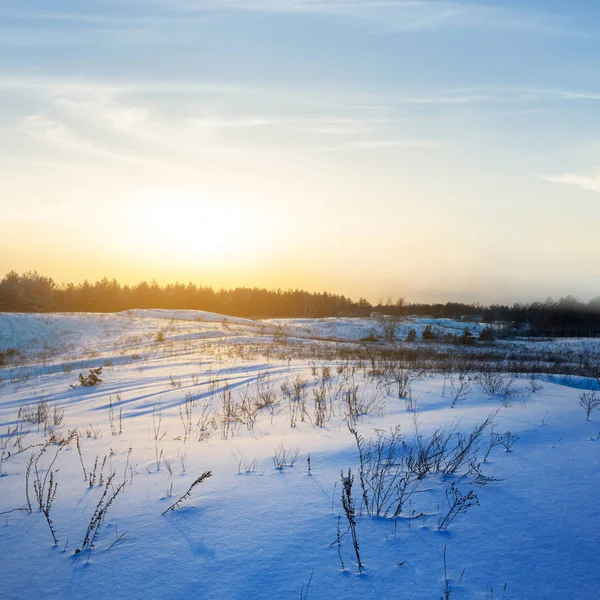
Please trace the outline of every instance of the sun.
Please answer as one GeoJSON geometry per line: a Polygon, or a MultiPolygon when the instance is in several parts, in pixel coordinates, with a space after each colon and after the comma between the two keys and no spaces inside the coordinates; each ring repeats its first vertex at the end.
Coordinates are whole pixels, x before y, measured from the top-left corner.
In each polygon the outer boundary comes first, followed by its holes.
{"type": "Polygon", "coordinates": [[[141,192],[129,206],[130,222],[136,225],[138,241],[153,247],[159,246],[164,253],[177,260],[186,260],[213,259],[217,257],[231,256],[243,251],[245,240],[239,210],[221,201],[174,189],[161,189],[141,192]]]}

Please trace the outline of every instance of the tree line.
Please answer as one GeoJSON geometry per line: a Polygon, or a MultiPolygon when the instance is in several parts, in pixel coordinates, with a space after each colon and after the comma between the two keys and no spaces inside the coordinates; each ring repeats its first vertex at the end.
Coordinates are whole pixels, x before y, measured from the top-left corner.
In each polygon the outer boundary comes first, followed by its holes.
{"type": "Polygon", "coordinates": [[[395,303],[390,300],[373,305],[362,297],[357,302],[344,295],[310,292],[303,290],[274,290],[242,287],[227,289],[178,282],[161,286],[156,281],[139,283],[135,285],[121,285],[117,280],[104,278],[94,283],[88,281],[58,285],[52,278],[31,271],[21,274],[11,271],[0,282],[0,311],[11,312],[116,312],[133,309],[149,309],[153,308],[201,310],[248,318],[318,318],[340,316],[368,316],[374,312],[399,317],[415,316],[475,320],[491,323],[502,323],[504,335],[520,335],[558,337],[600,336],[600,296],[585,303],[571,296],[555,300],[525,304],[483,306],[477,303],[468,304],[456,302],[438,303],[407,303],[400,297],[395,303]]]}
{"type": "Polygon", "coordinates": [[[571,295],[555,300],[551,298],[544,301],[525,303],[516,303],[509,305],[493,304],[489,306],[483,306],[478,303],[467,304],[454,302],[429,304],[421,303],[404,303],[401,298],[396,304],[388,303],[375,307],[375,310],[400,317],[405,316],[414,316],[457,319],[471,319],[489,323],[500,324],[499,333],[506,337],[522,336],[543,337],[591,337],[600,336],[600,295],[584,303],[571,295]]]}
{"type": "Polygon", "coordinates": [[[0,282],[0,311],[37,312],[116,312],[133,309],[184,309],[210,311],[241,317],[322,317],[342,315],[368,315],[373,307],[364,299],[355,302],[345,296],[326,293],[312,293],[301,290],[270,290],[263,288],[214,289],[208,286],[198,286],[192,283],[183,284],[178,282],[162,286],[155,281],[139,283],[135,285],[121,285],[117,280],[104,278],[94,283],[87,281],[77,284],[70,283],[59,285],[51,278],[34,272],[27,272],[21,275],[11,270],[0,282]]]}

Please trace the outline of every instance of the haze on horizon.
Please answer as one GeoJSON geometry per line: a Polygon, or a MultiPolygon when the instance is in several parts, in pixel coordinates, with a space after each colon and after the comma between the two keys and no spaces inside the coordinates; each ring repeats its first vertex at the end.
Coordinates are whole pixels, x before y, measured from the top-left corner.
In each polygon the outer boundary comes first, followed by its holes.
{"type": "Polygon", "coordinates": [[[10,270],[36,270],[61,282],[115,277],[123,283],[188,281],[217,287],[256,286],[325,290],[371,300],[402,296],[412,301],[510,302],[573,294],[585,300],[600,294],[600,66],[600,3],[532,0],[449,1],[339,0],[24,0],[18,4],[0,0],[0,215],[0,277],[10,270]]]}

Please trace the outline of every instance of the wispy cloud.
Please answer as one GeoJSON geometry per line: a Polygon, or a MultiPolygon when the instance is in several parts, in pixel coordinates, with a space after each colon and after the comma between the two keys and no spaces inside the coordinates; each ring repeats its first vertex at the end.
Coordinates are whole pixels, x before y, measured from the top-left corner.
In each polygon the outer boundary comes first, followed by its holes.
{"type": "MultiPolygon", "coordinates": [[[[108,161],[172,171],[194,172],[199,164],[210,170],[237,170],[266,169],[273,160],[292,155],[310,160],[315,154],[382,153],[411,148],[423,155],[462,140],[462,124],[457,126],[457,117],[466,114],[471,121],[486,111],[528,109],[519,114],[532,114],[537,99],[549,97],[563,103],[596,98],[594,91],[574,91],[567,89],[507,87],[462,89],[399,90],[389,86],[368,91],[318,87],[310,88],[210,82],[147,80],[123,84],[105,81],[0,77],[0,87],[5,98],[15,91],[15,98],[28,97],[27,106],[36,106],[20,116],[19,133],[35,143],[32,156],[37,159],[49,157],[48,147],[58,148],[83,160],[108,161]]],[[[568,174],[544,179],[598,192],[600,177],[568,174]]]]}
{"type": "Polygon", "coordinates": [[[530,92],[554,96],[566,100],[593,100],[595,101],[600,100],[600,92],[593,92],[569,90],[551,89],[534,89],[530,92]]]}
{"type": "Polygon", "coordinates": [[[399,32],[422,31],[451,27],[501,29],[517,32],[575,36],[589,36],[590,32],[577,25],[560,12],[551,12],[546,8],[531,8],[526,5],[515,7],[492,1],[487,2],[452,0],[137,0],[127,5],[127,10],[119,9],[117,5],[103,11],[101,5],[80,11],[47,8],[34,10],[0,9],[0,14],[27,22],[61,21],[67,24],[79,24],[102,28],[116,27],[121,28],[152,27],[167,24],[188,23],[193,20],[210,18],[211,14],[231,15],[242,12],[250,12],[277,15],[312,15],[317,17],[342,19],[359,26],[399,32]]]}
{"type": "Polygon", "coordinates": [[[475,0],[469,2],[457,0],[341,0],[334,1],[322,0],[143,0],[141,1],[173,10],[192,12],[224,11],[229,12],[235,11],[258,12],[277,14],[306,14],[351,20],[362,26],[376,26],[380,29],[401,32],[436,29],[444,27],[465,27],[503,29],[518,32],[588,37],[589,33],[576,26],[562,14],[541,9],[507,7],[500,2],[479,3],[475,0]]]}
{"type": "Polygon", "coordinates": [[[354,141],[342,144],[317,148],[313,151],[319,153],[354,151],[362,151],[388,149],[415,148],[434,148],[443,146],[446,142],[404,138],[406,139],[378,139],[354,141]]]}
{"type": "Polygon", "coordinates": [[[23,22],[35,23],[52,22],[79,25],[122,27],[166,24],[189,23],[191,18],[195,21],[207,21],[207,15],[198,14],[194,17],[187,15],[176,16],[133,14],[134,15],[105,13],[63,12],[49,9],[43,10],[9,10],[0,8],[0,17],[8,17],[23,22]]]}
{"type": "Polygon", "coordinates": [[[140,164],[146,164],[140,158],[110,151],[81,136],[63,123],[49,118],[43,115],[37,114],[25,117],[21,122],[21,131],[26,135],[32,138],[63,149],[79,155],[85,155],[100,159],[140,164]]]}
{"type": "MultiPolygon", "coordinates": [[[[20,90],[57,97],[82,95],[112,97],[118,94],[177,94],[204,97],[242,96],[258,98],[262,101],[271,99],[273,104],[283,103],[324,109],[381,113],[401,104],[448,104],[517,103],[530,104],[549,99],[564,101],[600,101],[600,90],[588,89],[544,87],[540,86],[500,85],[441,87],[426,90],[413,87],[387,84],[378,88],[351,86],[299,84],[295,86],[286,85],[237,83],[233,81],[164,79],[160,78],[131,80],[68,78],[36,76],[32,77],[0,74],[0,90],[20,90]]],[[[333,116],[329,119],[346,119],[333,116]]]]}
{"type": "Polygon", "coordinates": [[[411,104],[470,104],[496,100],[498,99],[489,95],[485,95],[455,96],[441,93],[441,95],[419,96],[408,97],[402,100],[401,101],[411,104]]]}
{"type": "Polygon", "coordinates": [[[585,175],[579,174],[567,174],[552,176],[540,176],[540,179],[554,183],[562,184],[597,193],[600,193],[600,173],[596,174],[585,175]]]}
{"type": "Polygon", "coordinates": [[[319,108],[320,93],[303,95],[290,90],[260,92],[265,97],[252,98],[252,91],[244,88],[221,88],[217,85],[189,86],[190,94],[182,104],[180,97],[175,107],[156,100],[155,91],[163,91],[163,84],[143,83],[137,86],[123,87],[116,85],[73,81],[8,79],[0,80],[5,96],[11,91],[31,96],[26,104],[37,103],[37,112],[22,115],[18,121],[18,131],[23,138],[35,142],[32,156],[48,156],[48,148],[57,148],[76,157],[79,163],[88,159],[167,169],[197,170],[198,162],[205,168],[248,168],[268,165],[271,159],[282,151],[312,153],[315,148],[330,146],[332,137],[343,135],[347,146],[359,149],[431,145],[431,143],[407,139],[382,140],[372,137],[386,131],[389,136],[397,128],[412,123],[412,119],[382,115],[381,111],[363,110],[352,96],[346,105],[341,103],[335,108],[319,108]]]}
{"type": "MultiPolygon", "coordinates": [[[[579,100],[600,100],[600,91],[568,88],[560,88],[528,86],[522,86],[507,84],[503,85],[495,85],[464,87],[459,87],[445,90],[440,100],[442,103],[447,96],[449,102],[458,102],[462,100],[469,102],[498,101],[498,102],[529,103],[551,99],[568,101],[579,100]]],[[[422,101],[427,101],[426,96],[422,101]]]]}

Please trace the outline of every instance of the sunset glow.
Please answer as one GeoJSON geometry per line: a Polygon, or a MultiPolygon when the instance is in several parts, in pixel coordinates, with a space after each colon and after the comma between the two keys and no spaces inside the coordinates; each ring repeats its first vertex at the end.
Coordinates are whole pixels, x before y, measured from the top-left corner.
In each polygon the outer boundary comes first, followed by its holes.
{"type": "Polygon", "coordinates": [[[13,9],[0,9],[0,41],[5,59],[0,70],[0,202],[3,230],[0,239],[0,270],[39,270],[61,282],[115,277],[124,282],[185,280],[207,285],[296,287],[377,298],[402,295],[415,300],[515,301],[574,294],[587,299],[599,293],[600,269],[598,155],[598,91],[594,79],[599,10],[593,3],[487,2],[317,2],[191,0],[117,3],[28,0],[13,9]]]}

